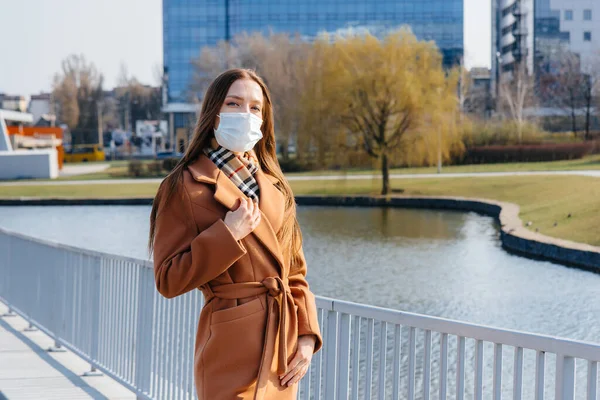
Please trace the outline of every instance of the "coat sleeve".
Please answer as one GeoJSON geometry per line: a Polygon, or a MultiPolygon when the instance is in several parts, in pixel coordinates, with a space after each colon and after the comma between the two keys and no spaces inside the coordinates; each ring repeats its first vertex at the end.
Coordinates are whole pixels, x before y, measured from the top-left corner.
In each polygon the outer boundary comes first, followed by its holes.
{"type": "Polygon", "coordinates": [[[300,261],[290,269],[289,282],[290,290],[295,303],[298,307],[298,335],[314,335],[316,339],[314,353],[321,349],[323,343],[318,322],[317,310],[315,298],[314,294],[310,290],[309,285],[306,279],[306,275],[307,269],[305,257],[302,248],[300,254],[300,261]]]}
{"type": "MultiPolygon", "coordinates": [[[[201,231],[197,226],[194,217],[191,201],[185,188],[181,184],[177,191],[171,196],[165,204],[160,204],[156,219],[154,245],[154,268],[156,287],[163,296],[170,298],[183,294],[200,286],[215,278],[224,272],[239,259],[246,254],[246,250],[242,244],[236,240],[221,218],[201,231]]],[[[202,209],[202,212],[210,213],[213,211],[202,209]]]]}

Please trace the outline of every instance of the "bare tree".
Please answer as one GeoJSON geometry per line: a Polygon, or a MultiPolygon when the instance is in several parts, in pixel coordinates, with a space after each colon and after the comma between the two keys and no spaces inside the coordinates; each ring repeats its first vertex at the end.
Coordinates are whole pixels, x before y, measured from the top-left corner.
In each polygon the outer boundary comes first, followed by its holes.
{"type": "Polygon", "coordinates": [[[559,54],[558,59],[558,71],[545,74],[542,78],[544,82],[542,94],[548,104],[563,110],[564,114],[569,116],[571,120],[571,128],[573,133],[577,136],[578,128],[578,114],[581,108],[584,106],[586,89],[588,85],[587,79],[583,73],[579,56],[571,52],[564,51],[559,54]]]}
{"type": "Polygon", "coordinates": [[[526,114],[526,109],[535,105],[534,84],[532,77],[527,72],[525,65],[516,66],[512,77],[507,81],[500,83],[499,92],[500,90],[500,104],[505,114],[505,116],[515,121],[517,128],[518,142],[522,142],[523,127],[527,121],[526,114]]]}
{"type": "Polygon", "coordinates": [[[584,76],[583,89],[583,102],[585,110],[585,130],[584,139],[587,140],[591,139],[591,119],[595,106],[597,111],[600,110],[600,52],[594,58],[583,67],[584,76]]]}
{"type": "Polygon", "coordinates": [[[70,129],[78,129],[82,134],[81,141],[87,142],[93,140],[93,136],[98,128],[99,104],[102,100],[103,94],[102,88],[103,82],[103,77],[97,70],[93,63],[88,63],[83,55],[71,55],[62,62],[61,73],[55,75],[53,91],[53,96],[58,103],[60,119],[68,125],[70,129]]]}
{"type": "Polygon", "coordinates": [[[80,110],[77,99],[77,83],[73,76],[61,76],[57,74],[54,78],[53,88],[53,92],[52,94],[56,110],[55,110],[59,120],[66,124],[71,129],[76,128],[78,123],[80,110]]]}
{"type": "Polygon", "coordinates": [[[194,75],[189,88],[188,98],[192,101],[197,100],[199,96],[203,96],[213,79],[226,69],[234,67],[242,67],[235,43],[225,41],[221,41],[215,46],[208,46],[204,47],[200,50],[200,54],[197,59],[192,60],[194,75]]]}
{"type": "Polygon", "coordinates": [[[206,89],[208,84],[220,73],[227,68],[236,67],[253,69],[265,80],[272,94],[276,133],[278,141],[281,145],[282,157],[288,159],[288,145],[298,130],[298,118],[297,105],[299,100],[298,91],[302,86],[302,73],[298,65],[306,53],[307,44],[298,39],[285,34],[272,34],[265,36],[259,33],[250,35],[244,34],[236,36],[230,43],[222,42],[216,46],[203,48],[198,59],[194,61],[195,77],[190,91],[201,95],[206,89]]]}

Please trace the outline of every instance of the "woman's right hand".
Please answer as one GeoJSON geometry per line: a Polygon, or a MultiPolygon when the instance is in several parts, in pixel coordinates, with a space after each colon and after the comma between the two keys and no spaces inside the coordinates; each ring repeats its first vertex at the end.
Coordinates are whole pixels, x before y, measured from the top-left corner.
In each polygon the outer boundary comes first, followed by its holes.
{"type": "Polygon", "coordinates": [[[249,199],[240,199],[240,205],[235,211],[231,211],[226,214],[224,221],[236,240],[240,240],[247,236],[259,225],[261,218],[261,214],[259,206],[253,200],[248,198],[249,199]]]}

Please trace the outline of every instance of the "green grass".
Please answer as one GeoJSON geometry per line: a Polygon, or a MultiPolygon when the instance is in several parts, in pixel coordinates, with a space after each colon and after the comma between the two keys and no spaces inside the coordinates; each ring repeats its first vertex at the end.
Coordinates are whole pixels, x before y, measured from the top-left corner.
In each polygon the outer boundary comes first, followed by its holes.
{"type": "MultiPolygon", "coordinates": [[[[117,179],[124,179],[131,178],[128,174],[128,168],[129,160],[119,160],[117,161],[108,161],[109,168],[101,172],[65,177],[60,177],[55,180],[65,180],[69,181],[76,180],[94,180],[117,179]]],[[[143,165],[154,161],[152,160],[142,160],[143,165]]],[[[69,165],[88,165],[92,163],[83,163],[81,164],[66,164],[69,165]]],[[[99,162],[98,163],[104,164],[108,162],[99,162]]],[[[163,175],[154,177],[163,177],[163,175]]],[[[151,176],[147,176],[143,178],[148,178],[151,176]]]]}
{"type": "MultiPolygon", "coordinates": [[[[392,188],[396,191],[402,190],[408,195],[447,196],[473,197],[512,202],[521,206],[521,218],[524,222],[532,221],[531,228],[549,236],[600,246],[600,179],[591,177],[577,176],[511,176],[513,177],[473,178],[404,179],[392,180],[392,188]]],[[[0,198],[12,198],[24,196],[48,197],[103,198],[134,197],[153,197],[159,184],[151,183],[130,184],[64,185],[36,186],[12,186],[0,187],[0,198]]],[[[364,180],[356,180],[348,179],[336,181],[293,181],[292,186],[296,194],[379,194],[381,183],[380,179],[364,180]]]]}
{"type": "Polygon", "coordinates": [[[154,197],[159,184],[149,183],[123,184],[92,184],[88,185],[84,184],[76,185],[47,185],[25,186],[0,186],[0,198],[37,197],[46,198],[55,197],[78,198],[119,198],[142,197],[154,197]]]}
{"type": "MultiPolygon", "coordinates": [[[[589,170],[600,170],[600,155],[593,155],[581,159],[573,160],[566,160],[547,162],[539,162],[517,163],[468,165],[450,166],[442,166],[442,173],[466,173],[489,172],[515,172],[534,171],[589,170]]],[[[288,174],[291,176],[298,175],[296,176],[306,175],[304,176],[327,174],[335,175],[342,174],[367,174],[380,173],[379,169],[353,169],[341,171],[314,171],[288,174]]],[[[427,167],[401,168],[391,169],[390,173],[395,174],[432,174],[437,172],[437,167],[427,167]]]]}

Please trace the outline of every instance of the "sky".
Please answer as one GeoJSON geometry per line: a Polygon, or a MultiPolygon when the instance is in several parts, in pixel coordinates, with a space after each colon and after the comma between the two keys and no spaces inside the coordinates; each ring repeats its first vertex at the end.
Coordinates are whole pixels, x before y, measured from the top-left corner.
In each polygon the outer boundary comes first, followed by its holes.
{"type": "MultiPolygon", "coordinates": [[[[128,73],[144,84],[158,85],[157,74],[162,68],[162,0],[0,0],[0,24],[2,31],[0,42],[0,93],[29,96],[51,89],[53,76],[60,71],[61,61],[71,54],[83,54],[88,61],[93,62],[104,77],[104,88],[109,89],[116,86],[122,65],[126,66],[128,73]]],[[[490,67],[491,41],[491,0],[465,0],[465,63],[468,68],[475,66],[490,67]]]]}

